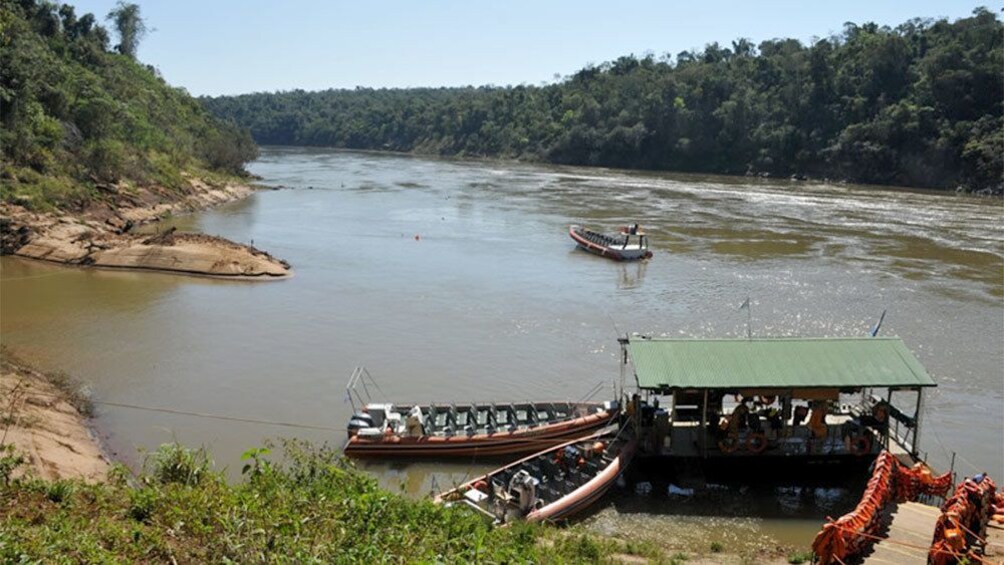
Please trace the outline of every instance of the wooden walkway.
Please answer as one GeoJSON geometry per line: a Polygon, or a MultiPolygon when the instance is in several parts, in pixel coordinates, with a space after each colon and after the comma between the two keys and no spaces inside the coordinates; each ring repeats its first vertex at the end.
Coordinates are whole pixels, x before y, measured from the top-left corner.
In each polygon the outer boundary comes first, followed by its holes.
{"type": "Polygon", "coordinates": [[[986,539],[987,543],[985,548],[984,563],[988,565],[1004,565],[1004,526],[992,522],[987,526],[986,539]]]}
{"type": "Polygon", "coordinates": [[[892,503],[886,511],[891,521],[884,539],[875,543],[871,552],[860,562],[864,565],[903,565],[916,564],[923,565],[927,563],[928,552],[933,539],[936,522],[941,513],[939,508],[915,502],[892,503]]]}

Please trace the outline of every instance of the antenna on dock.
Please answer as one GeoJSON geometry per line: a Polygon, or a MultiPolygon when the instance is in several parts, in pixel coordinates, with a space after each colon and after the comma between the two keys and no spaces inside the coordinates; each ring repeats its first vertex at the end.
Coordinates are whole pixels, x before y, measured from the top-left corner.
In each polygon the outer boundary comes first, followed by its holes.
{"type": "Polygon", "coordinates": [[[747,339],[750,340],[752,339],[751,321],[751,302],[750,297],[748,294],[746,300],[740,305],[739,310],[746,309],[747,313],[747,339]]]}
{"type": "Polygon", "coordinates": [[[876,337],[883,322],[886,314],[886,309],[884,309],[877,323],[870,332],[870,337],[876,337]]]}
{"type": "Polygon", "coordinates": [[[609,312],[610,311],[606,311],[605,313],[608,318],[611,322],[615,330],[615,332],[619,340],[622,334],[616,322],[612,316],[609,312]]]}

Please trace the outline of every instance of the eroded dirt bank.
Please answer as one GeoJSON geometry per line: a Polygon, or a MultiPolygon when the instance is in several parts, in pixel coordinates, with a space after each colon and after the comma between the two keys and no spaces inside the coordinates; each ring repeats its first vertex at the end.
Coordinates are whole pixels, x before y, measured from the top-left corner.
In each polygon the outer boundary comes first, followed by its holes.
{"type": "Polygon", "coordinates": [[[27,472],[49,480],[68,478],[78,478],[90,481],[101,481],[105,479],[110,466],[87,423],[89,407],[86,397],[80,394],[70,380],[58,374],[43,374],[14,359],[5,349],[0,355],[0,446],[13,445],[16,453],[25,459],[25,465],[14,472],[27,472]]]}
{"type": "Polygon", "coordinates": [[[292,270],[288,263],[254,247],[211,236],[170,231],[154,236],[131,233],[136,226],[156,221],[166,215],[200,210],[246,197],[254,190],[246,185],[213,186],[192,178],[189,189],[182,196],[155,188],[130,189],[115,185],[102,185],[104,198],[74,212],[35,212],[13,203],[0,203],[0,253],[72,265],[151,270],[188,274],[267,280],[289,276],[292,270]]]}

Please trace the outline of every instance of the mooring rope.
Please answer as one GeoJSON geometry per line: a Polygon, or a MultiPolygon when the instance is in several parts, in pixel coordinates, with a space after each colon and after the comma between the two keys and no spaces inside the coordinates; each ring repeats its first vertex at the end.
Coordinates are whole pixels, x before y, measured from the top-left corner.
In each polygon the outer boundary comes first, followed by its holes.
{"type": "Polygon", "coordinates": [[[310,424],[304,424],[269,420],[235,417],[215,414],[181,410],[159,407],[153,407],[137,405],[125,403],[104,401],[92,401],[93,404],[126,408],[149,411],[191,416],[213,419],[287,427],[296,428],[330,431],[344,431],[344,429],[310,424]]]}
{"type": "MultiPolygon", "coordinates": [[[[327,431],[343,432],[345,428],[339,428],[318,425],[239,417],[208,413],[191,411],[160,407],[147,406],[118,402],[89,400],[91,404],[102,406],[108,406],[156,412],[198,417],[210,419],[286,427],[327,431]]],[[[47,397],[56,400],[65,400],[65,398],[59,395],[45,393],[31,392],[31,396],[47,397]]]]}

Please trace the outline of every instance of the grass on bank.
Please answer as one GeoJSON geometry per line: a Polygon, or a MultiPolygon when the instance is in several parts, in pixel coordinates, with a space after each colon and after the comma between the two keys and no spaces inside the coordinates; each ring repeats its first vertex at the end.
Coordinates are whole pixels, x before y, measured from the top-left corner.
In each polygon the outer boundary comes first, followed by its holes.
{"type": "Polygon", "coordinates": [[[290,440],[283,442],[283,458],[271,457],[267,448],[247,451],[241,480],[229,483],[223,472],[214,470],[206,452],[167,444],[149,457],[143,471],[135,476],[122,466],[116,468],[107,484],[92,484],[71,480],[50,482],[32,478],[10,479],[11,465],[0,467],[0,532],[0,563],[145,561],[162,562],[498,562],[517,563],[608,562],[628,554],[659,562],[681,562],[650,544],[628,543],[550,526],[515,524],[509,528],[493,528],[481,518],[462,509],[437,506],[426,500],[414,501],[379,488],[375,480],[357,470],[334,449],[290,440]]]}

